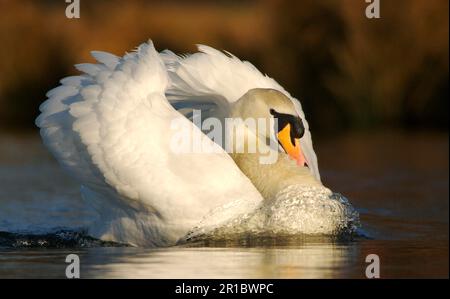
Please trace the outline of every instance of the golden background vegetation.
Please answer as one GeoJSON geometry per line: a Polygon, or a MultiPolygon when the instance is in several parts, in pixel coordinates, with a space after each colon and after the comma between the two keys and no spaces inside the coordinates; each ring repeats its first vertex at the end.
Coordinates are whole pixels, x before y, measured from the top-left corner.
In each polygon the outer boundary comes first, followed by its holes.
{"type": "Polygon", "coordinates": [[[333,133],[338,130],[394,127],[448,129],[448,0],[409,0],[381,1],[381,19],[366,19],[364,12],[367,5],[364,0],[244,1],[156,1],[81,0],[81,19],[67,19],[65,13],[66,3],[62,0],[47,1],[43,0],[0,0],[0,125],[4,128],[33,128],[39,105],[45,98],[45,93],[57,84],[62,77],[77,73],[72,64],[94,61],[88,53],[92,50],[102,50],[122,55],[150,37],[159,51],[168,48],[179,53],[194,52],[196,44],[202,43],[231,52],[242,59],[249,60],[263,72],[274,78],[301,101],[314,131],[333,133]]]}

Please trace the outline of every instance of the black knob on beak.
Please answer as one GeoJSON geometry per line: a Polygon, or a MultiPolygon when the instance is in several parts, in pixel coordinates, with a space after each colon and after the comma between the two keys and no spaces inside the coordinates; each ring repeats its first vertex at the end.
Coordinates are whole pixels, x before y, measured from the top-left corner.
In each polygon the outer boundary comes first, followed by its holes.
{"type": "Polygon", "coordinates": [[[292,125],[293,125],[293,130],[292,130],[295,135],[294,137],[296,138],[300,138],[303,137],[305,131],[305,127],[304,126],[301,118],[297,117],[294,121],[292,125]]]}

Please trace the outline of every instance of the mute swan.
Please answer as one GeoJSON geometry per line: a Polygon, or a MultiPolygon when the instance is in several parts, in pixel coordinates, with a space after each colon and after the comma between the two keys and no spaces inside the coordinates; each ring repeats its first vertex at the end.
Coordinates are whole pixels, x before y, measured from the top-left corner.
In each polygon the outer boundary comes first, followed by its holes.
{"type": "MultiPolygon", "coordinates": [[[[140,45],[136,51],[120,57],[104,52],[92,51],[97,64],[80,64],[75,66],[84,74],[61,79],[61,85],[47,93],[48,98],[40,107],[41,114],[36,120],[44,143],[67,172],[81,183],[81,195],[99,214],[99,219],[88,228],[89,234],[100,239],[125,243],[136,246],[165,246],[174,244],[188,234],[203,233],[236,224],[236,219],[244,220],[240,228],[261,217],[261,210],[266,218],[263,222],[272,229],[303,220],[295,232],[330,233],[346,225],[351,208],[341,201],[332,199],[331,191],[322,186],[308,124],[298,101],[293,98],[274,80],[262,74],[251,64],[206,46],[199,46],[200,52],[189,56],[180,57],[169,51],[158,53],[151,41],[140,45]],[[280,127],[275,136],[257,135],[258,142],[279,153],[277,162],[265,165],[258,162],[262,152],[249,153],[245,151],[228,153],[204,134],[191,122],[193,109],[200,109],[204,116],[223,119],[227,117],[277,119],[280,127]],[[210,153],[175,153],[170,149],[176,132],[170,129],[174,119],[178,119],[214,151],[210,153]],[[275,149],[266,141],[275,137],[279,143],[275,149]],[[275,210],[274,205],[286,206],[275,210]],[[321,208],[314,207],[316,201],[321,208]],[[268,200],[273,206],[265,205],[268,200]]],[[[245,138],[256,132],[243,130],[245,138]]]]}

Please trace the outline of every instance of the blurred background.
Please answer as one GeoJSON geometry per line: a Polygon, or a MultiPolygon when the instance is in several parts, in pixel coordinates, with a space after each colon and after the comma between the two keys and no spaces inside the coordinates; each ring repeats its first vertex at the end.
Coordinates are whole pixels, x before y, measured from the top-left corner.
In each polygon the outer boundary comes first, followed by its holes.
{"type": "Polygon", "coordinates": [[[90,50],[103,50],[122,55],[150,37],[159,51],[168,48],[179,53],[193,52],[198,42],[229,51],[242,59],[249,60],[263,72],[274,78],[302,102],[308,119],[315,134],[332,134],[348,130],[370,130],[379,128],[426,129],[448,130],[448,0],[409,0],[381,1],[381,19],[366,19],[364,12],[367,4],[362,0],[251,1],[117,1],[111,0],[81,1],[81,19],[67,19],[64,12],[67,5],[64,1],[0,0],[0,126],[4,129],[34,129],[34,120],[47,91],[58,84],[59,78],[77,73],[72,64],[93,61],[89,54],[90,50]]]}
{"type": "MultiPolygon", "coordinates": [[[[363,0],[315,0],[283,1],[279,0],[211,1],[153,1],[81,0],[81,19],[66,19],[65,12],[67,5],[64,0],[0,0],[0,249],[2,245],[2,231],[37,231],[55,227],[78,227],[91,211],[80,198],[78,184],[66,176],[42,144],[34,121],[47,91],[57,86],[61,78],[78,73],[72,65],[92,61],[90,50],[108,51],[120,56],[151,37],[158,50],[170,49],[177,53],[194,52],[199,43],[225,50],[253,63],[257,68],[275,79],[301,101],[312,132],[323,183],[328,187],[345,195],[360,213],[363,231],[371,238],[343,246],[323,245],[323,251],[309,251],[297,243],[290,259],[271,258],[269,250],[249,275],[247,258],[243,274],[229,265],[230,257],[216,253],[212,269],[231,269],[233,277],[363,277],[364,258],[369,253],[378,253],[383,261],[382,277],[448,277],[449,163],[448,123],[449,63],[448,58],[449,0],[381,0],[381,19],[367,19],[364,12],[368,4],[363,0]],[[307,267],[310,260],[324,261],[316,267],[307,267]],[[267,273],[260,269],[274,269],[267,273]]],[[[0,277],[46,276],[59,275],[52,269],[53,259],[42,265],[41,253],[36,255],[37,272],[28,272],[31,262],[25,250],[1,262],[8,263],[0,277]]],[[[203,272],[204,253],[200,253],[200,261],[182,271],[176,257],[166,256],[165,265],[176,265],[176,272],[187,276],[203,272]]],[[[121,264],[118,278],[137,272],[133,261],[130,268],[121,264]]],[[[134,253],[119,253],[122,261],[133,260],[134,253]]],[[[150,260],[141,264],[153,273],[151,254],[150,260]]]]}

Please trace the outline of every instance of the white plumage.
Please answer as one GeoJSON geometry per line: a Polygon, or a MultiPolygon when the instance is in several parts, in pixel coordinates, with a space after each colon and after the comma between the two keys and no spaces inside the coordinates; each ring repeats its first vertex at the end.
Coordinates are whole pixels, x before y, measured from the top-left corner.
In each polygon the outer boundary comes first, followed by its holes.
{"type": "Polygon", "coordinates": [[[207,230],[238,216],[253,211],[263,200],[261,195],[228,154],[206,136],[176,109],[200,107],[209,115],[225,116],[230,103],[234,102],[249,90],[255,88],[272,88],[280,91],[291,99],[305,126],[305,136],[300,140],[312,174],[320,181],[320,176],[308,126],[299,102],[293,98],[274,80],[261,74],[253,65],[206,46],[198,46],[201,52],[182,58],[168,51],[158,54],[150,41],[139,46],[136,51],[119,57],[103,52],[91,52],[98,64],[80,64],[75,67],[85,74],[61,79],[61,85],[47,93],[48,99],[40,106],[41,114],[35,122],[41,129],[42,139],[64,169],[82,184],[82,195],[99,213],[100,219],[89,227],[89,234],[99,238],[141,246],[161,246],[173,244],[199,223],[207,230]],[[216,149],[215,154],[176,154],[169,150],[171,139],[176,132],[170,129],[173,119],[178,119],[194,133],[199,134],[209,146],[216,149]],[[205,216],[224,206],[229,207],[226,213],[204,220],[205,216]]]}
{"type": "MultiPolygon", "coordinates": [[[[291,99],[295,106],[298,114],[302,118],[305,129],[305,134],[301,141],[302,148],[307,159],[310,168],[316,179],[320,180],[320,175],[316,155],[314,151],[309,126],[299,101],[291,96],[286,90],[273,79],[261,73],[257,68],[247,61],[242,61],[228,52],[224,53],[205,45],[198,45],[199,52],[184,58],[178,56],[171,52],[166,50],[161,54],[163,59],[166,64],[172,82],[168,90],[167,94],[169,101],[173,102],[182,101],[201,102],[207,107],[215,107],[214,116],[226,115],[229,104],[235,102],[248,91],[255,88],[268,88],[277,90],[281,92],[291,99]]],[[[206,112],[206,116],[212,115],[206,112]]]]}
{"type": "MultiPolygon", "coordinates": [[[[61,81],[62,85],[48,92],[48,99],[41,107],[42,113],[36,121],[45,144],[68,172],[82,183],[82,195],[90,203],[94,205],[101,216],[100,220],[89,228],[89,233],[102,239],[139,245],[166,245],[174,242],[200,221],[204,215],[215,208],[232,201],[242,202],[238,212],[244,212],[260,201],[261,197],[248,179],[244,176],[226,153],[208,155],[208,162],[218,167],[209,167],[199,155],[174,155],[168,149],[171,136],[170,122],[181,115],[166,101],[164,93],[169,83],[164,66],[152,43],[140,45],[137,51],[120,58],[99,52],[92,53],[101,64],[84,64],[76,66],[87,74],[66,78],[61,81]],[[207,173],[209,180],[203,179],[207,173]],[[226,178],[221,175],[227,173],[226,178]]],[[[193,125],[191,130],[198,130],[193,125]]]]}

